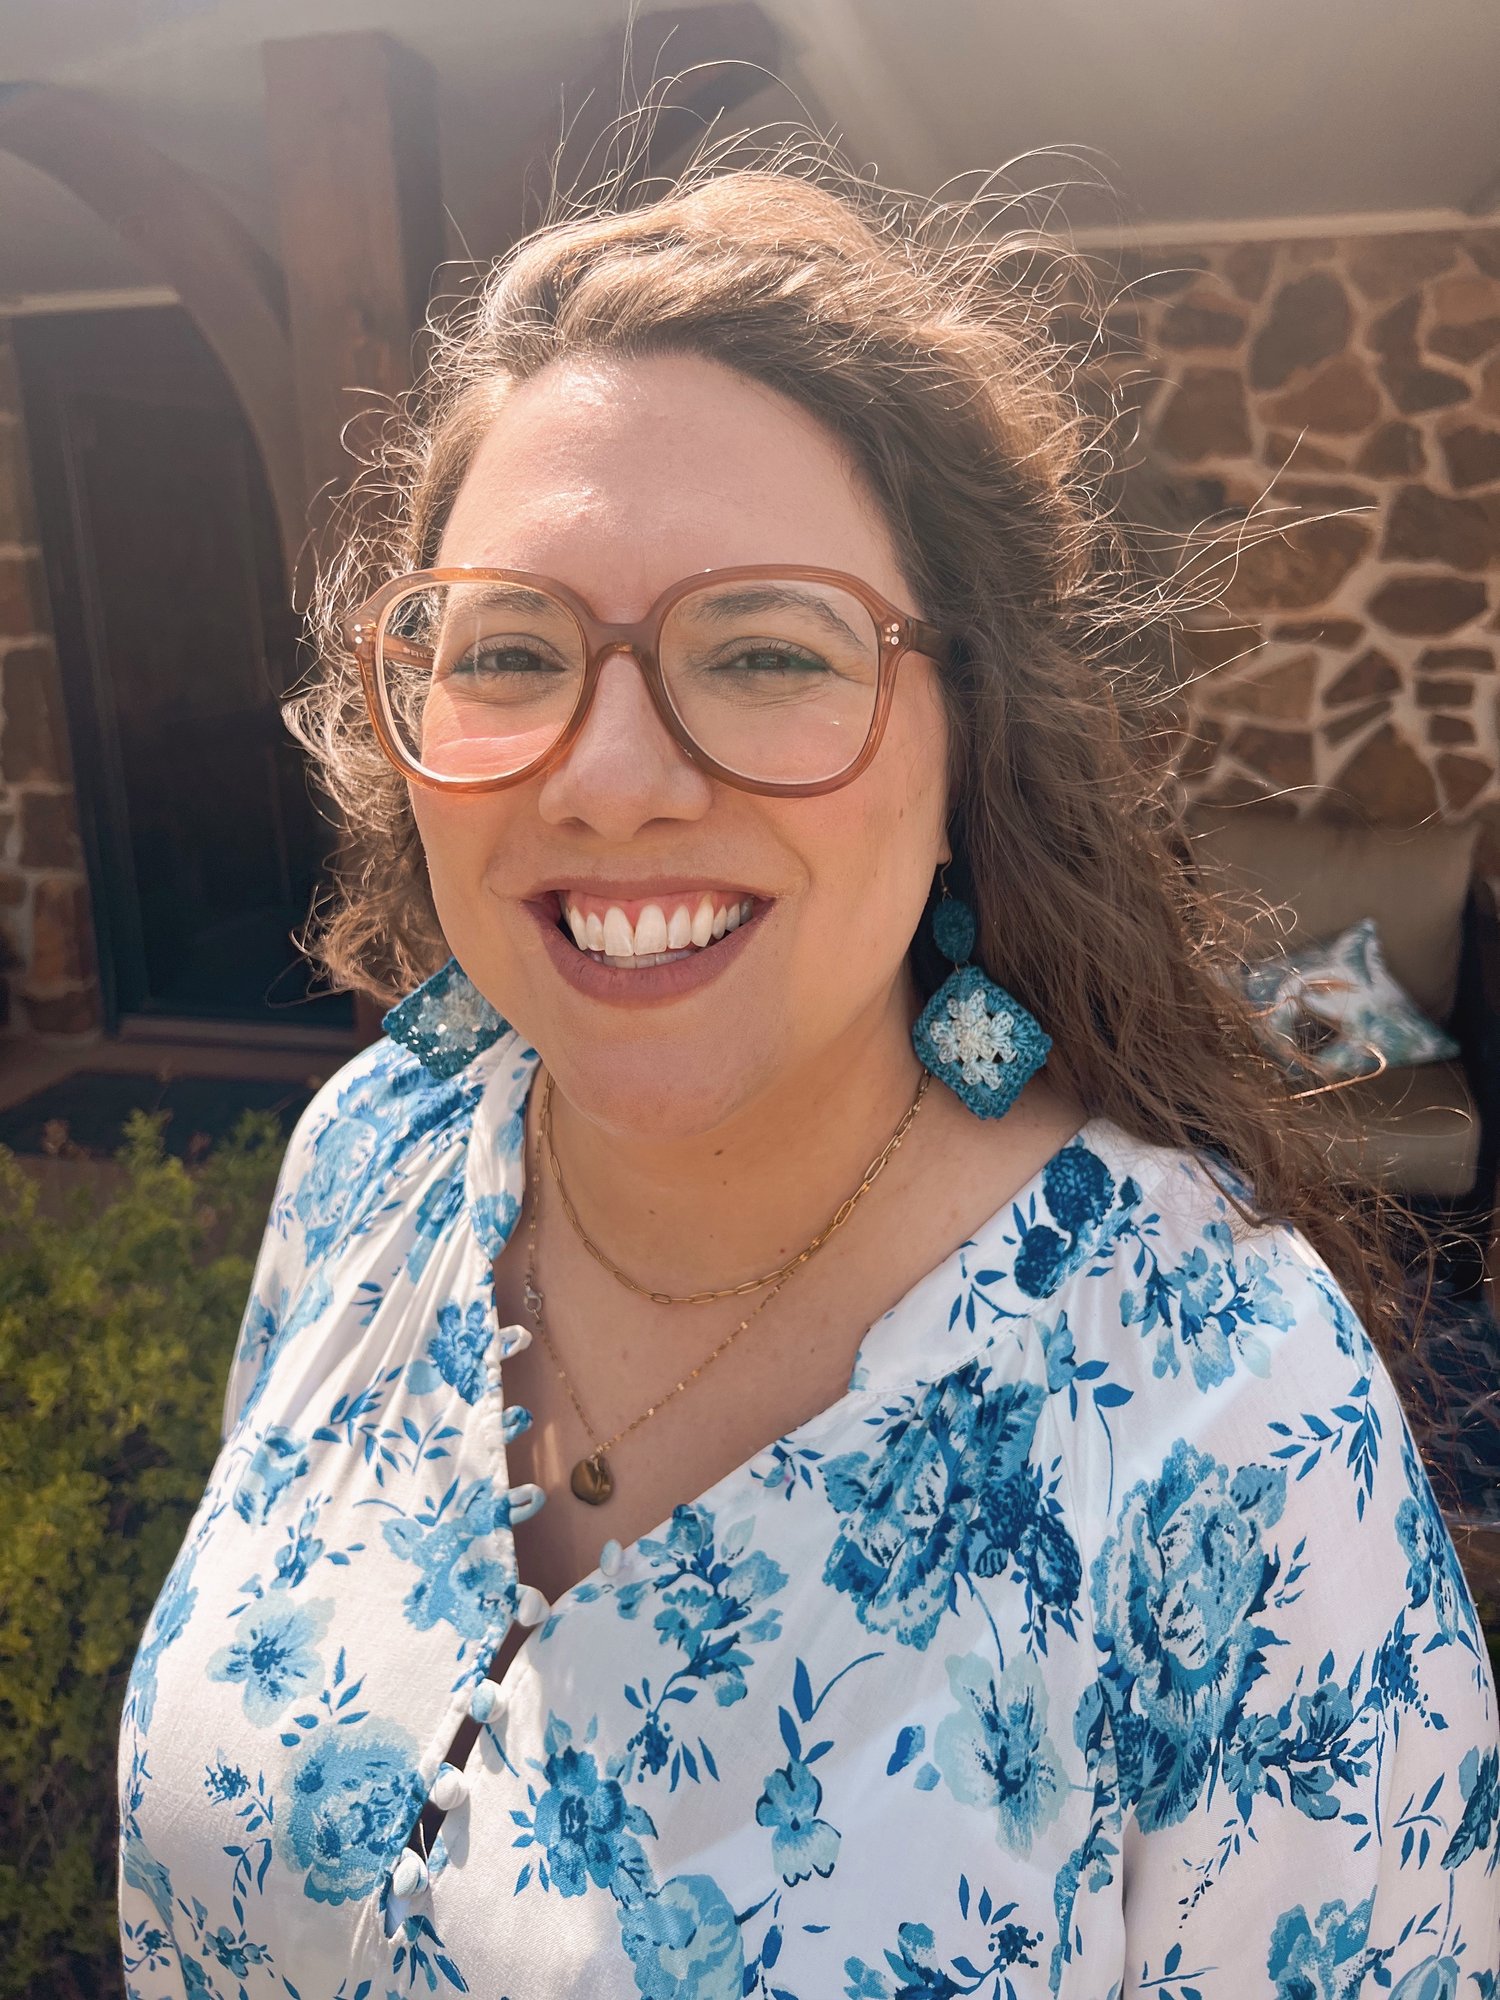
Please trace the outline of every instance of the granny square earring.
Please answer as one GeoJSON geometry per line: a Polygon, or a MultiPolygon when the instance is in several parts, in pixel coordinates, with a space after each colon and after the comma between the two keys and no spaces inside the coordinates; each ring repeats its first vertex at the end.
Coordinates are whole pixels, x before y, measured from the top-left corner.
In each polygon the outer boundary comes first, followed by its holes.
{"type": "Polygon", "coordinates": [[[913,1029],[913,1044],[920,1059],[969,1109],[982,1118],[997,1118],[1010,1109],[1024,1084],[1043,1066],[1053,1043],[1030,1012],[970,961],[976,937],[975,917],[966,903],[947,893],[933,913],[933,937],[939,949],[956,967],[928,1001],[913,1029]]]}

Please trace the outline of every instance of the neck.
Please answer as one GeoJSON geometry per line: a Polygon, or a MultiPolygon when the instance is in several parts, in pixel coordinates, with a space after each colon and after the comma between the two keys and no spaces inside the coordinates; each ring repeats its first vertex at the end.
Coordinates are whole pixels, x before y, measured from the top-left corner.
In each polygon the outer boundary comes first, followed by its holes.
{"type": "MultiPolygon", "coordinates": [[[[663,1139],[601,1130],[553,1088],[551,1111],[555,1149],[570,1197],[590,1238],[639,1285],[654,1291],[685,1292],[729,1286],[763,1274],[804,1247],[824,1226],[886,1144],[913,1099],[921,1073],[907,1031],[904,995],[893,1008],[820,1055],[814,1065],[779,1078],[776,1086],[721,1126],[703,1134],[663,1139]]],[[[556,1202],[556,1190],[542,1149],[543,1202],[556,1202]]]]}

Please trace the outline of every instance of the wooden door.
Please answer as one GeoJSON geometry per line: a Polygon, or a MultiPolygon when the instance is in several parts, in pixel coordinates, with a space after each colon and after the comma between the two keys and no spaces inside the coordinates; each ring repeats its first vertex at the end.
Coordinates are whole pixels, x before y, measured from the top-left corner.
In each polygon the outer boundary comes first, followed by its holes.
{"type": "Polygon", "coordinates": [[[341,1029],[351,1020],[348,996],[315,995],[290,934],[303,923],[327,853],[328,827],[314,806],[303,761],[277,710],[299,671],[298,643],[268,495],[255,447],[226,378],[184,311],[157,308],[31,317],[16,324],[22,385],[97,924],[107,1027],[140,1017],[341,1029]]]}

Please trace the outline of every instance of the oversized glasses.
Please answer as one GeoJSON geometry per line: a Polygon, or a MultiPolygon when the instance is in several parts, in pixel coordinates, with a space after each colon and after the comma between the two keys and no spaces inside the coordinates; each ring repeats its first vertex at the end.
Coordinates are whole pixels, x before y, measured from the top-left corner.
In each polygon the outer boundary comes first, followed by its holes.
{"type": "Polygon", "coordinates": [[[874,757],[887,722],[899,660],[909,651],[942,661],[945,637],[938,627],[902,612],[861,580],[827,569],[777,565],[707,569],[670,587],[638,623],[603,623],[573,590],[530,572],[441,567],[396,578],[346,617],[343,632],[357,660],[372,721],[386,755],[408,778],[448,791],[494,791],[543,772],[561,760],[584,726],[606,657],[627,652],[639,669],[666,730],[698,767],[734,787],[766,794],[809,797],[850,782],[874,757]]]}

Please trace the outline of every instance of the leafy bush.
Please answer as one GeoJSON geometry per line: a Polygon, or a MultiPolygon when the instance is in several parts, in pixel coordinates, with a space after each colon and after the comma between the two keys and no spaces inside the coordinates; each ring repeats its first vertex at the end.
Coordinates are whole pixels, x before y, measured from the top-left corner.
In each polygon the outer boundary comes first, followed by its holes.
{"type": "Polygon", "coordinates": [[[123,1694],[138,1637],[196,1506],[217,1447],[222,1391],[284,1140],[274,1118],[246,1116],[233,1138],[192,1168],[164,1154],[160,1122],[135,1114],[107,1195],[81,1187],[55,1219],[41,1213],[36,1186],[13,1155],[0,1148],[0,1662],[0,1997],[116,1996],[122,1990],[114,1909],[115,1743],[123,1694]]]}

